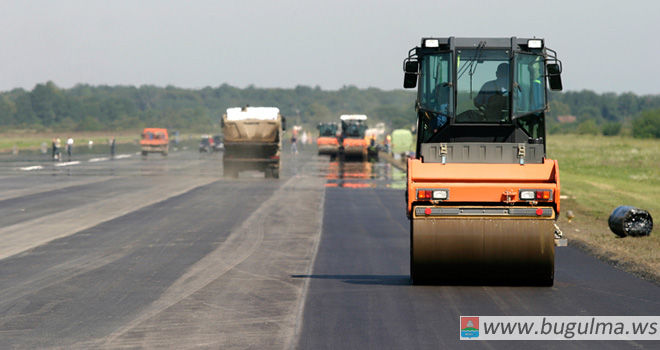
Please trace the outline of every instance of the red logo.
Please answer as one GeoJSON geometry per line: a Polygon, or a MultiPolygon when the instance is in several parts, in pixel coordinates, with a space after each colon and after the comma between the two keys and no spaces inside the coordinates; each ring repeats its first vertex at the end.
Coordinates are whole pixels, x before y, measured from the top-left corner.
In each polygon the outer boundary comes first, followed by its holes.
{"type": "Polygon", "coordinates": [[[460,316],[460,334],[461,338],[474,338],[479,336],[479,316],[466,317],[460,316]]]}

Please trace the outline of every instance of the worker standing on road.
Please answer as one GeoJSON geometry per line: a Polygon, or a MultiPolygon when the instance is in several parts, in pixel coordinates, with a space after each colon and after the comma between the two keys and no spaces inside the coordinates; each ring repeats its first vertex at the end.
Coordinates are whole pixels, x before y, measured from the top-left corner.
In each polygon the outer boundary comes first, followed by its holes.
{"type": "Polygon", "coordinates": [[[61,161],[61,142],[60,138],[57,138],[55,141],[54,150],[55,148],[55,159],[59,161],[61,161]]]}
{"type": "Polygon", "coordinates": [[[291,153],[294,154],[298,154],[297,143],[297,139],[295,133],[291,138],[291,153]]]}
{"type": "Polygon", "coordinates": [[[110,151],[111,159],[114,159],[116,146],[115,139],[115,137],[111,137],[113,138],[109,141],[110,147],[110,151]]]}
{"type": "Polygon", "coordinates": [[[307,142],[308,141],[308,137],[306,131],[304,131],[301,136],[301,145],[300,147],[302,151],[304,147],[304,146],[307,142]]]}
{"type": "Polygon", "coordinates": [[[68,160],[71,161],[72,153],[72,149],[74,142],[73,138],[69,137],[67,140],[67,144],[66,148],[68,157],[68,160]]]}
{"type": "Polygon", "coordinates": [[[56,159],[57,149],[56,140],[54,137],[52,140],[52,159],[54,160],[56,159]]]}

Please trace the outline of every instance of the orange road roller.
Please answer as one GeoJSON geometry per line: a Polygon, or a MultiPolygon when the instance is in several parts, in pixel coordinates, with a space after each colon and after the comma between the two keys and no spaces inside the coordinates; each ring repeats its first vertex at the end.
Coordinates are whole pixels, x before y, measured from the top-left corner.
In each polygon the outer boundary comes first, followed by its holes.
{"type": "Polygon", "coordinates": [[[337,123],[319,123],[317,127],[319,134],[317,141],[318,155],[330,155],[331,158],[335,158],[339,150],[339,143],[337,138],[338,128],[337,123]]]}
{"type": "Polygon", "coordinates": [[[365,138],[367,126],[367,116],[360,114],[348,114],[340,116],[341,123],[340,148],[340,157],[346,160],[352,159],[366,162],[368,154],[368,144],[365,138]]]}
{"type": "Polygon", "coordinates": [[[417,136],[415,157],[408,160],[406,197],[407,215],[410,220],[410,275],[413,283],[552,285],[554,280],[555,247],[567,244],[555,223],[560,209],[560,186],[558,162],[546,157],[545,119],[547,110],[547,90],[561,90],[561,62],[554,51],[546,47],[543,39],[531,38],[423,38],[420,46],[411,49],[404,63],[404,88],[417,88],[417,136]]]}

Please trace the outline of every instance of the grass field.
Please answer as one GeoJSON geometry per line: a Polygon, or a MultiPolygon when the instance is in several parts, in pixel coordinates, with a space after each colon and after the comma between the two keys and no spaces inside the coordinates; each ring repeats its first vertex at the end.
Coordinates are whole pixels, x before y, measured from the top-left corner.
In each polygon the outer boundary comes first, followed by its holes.
{"type": "Polygon", "coordinates": [[[115,137],[117,143],[129,143],[139,139],[141,130],[136,131],[108,132],[73,132],[69,133],[59,132],[42,132],[16,131],[0,133],[0,153],[6,153],[11,152],[15,145],[20,150],[35,150],[40,148],[44,141],[49,149],[51,146],[51,142],[53,138],[60,138],[63,146],[69,136],[73,138],[76,146],[86,146],[91,139],[95,145],[107,145],[110,138],[115,137]]]}
{"type": "Polygon", "coordinates": [[[619,137],[563,135],[552,135],[548,138],[547,147],[548,157],[559,161],[561,188],[561,194],[569,197],[561,202],[561,215],[559,224],[569,240],[569,244],[577,245],[593,254],[618,266],[647,278],[660,282],[660,140],[647,140],[619,137]],[[619,238],[610,231],[607,221],[612,211],[619,205],[629,205],[648,210],[655,219],[655,229],[649,237],[633,237],[619,238]],[[569,223],[565,215],[568,210],[574,211],[575,218],[569,223]]]}

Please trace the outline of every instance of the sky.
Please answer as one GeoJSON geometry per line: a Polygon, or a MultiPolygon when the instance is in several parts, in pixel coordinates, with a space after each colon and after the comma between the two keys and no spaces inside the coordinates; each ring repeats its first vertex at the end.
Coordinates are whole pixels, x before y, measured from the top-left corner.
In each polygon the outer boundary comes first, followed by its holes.
{"type": "Polygon", "coordinates": [[[58,87],[69,88],[80,83],[94,85],[149,85],[191,88],[216,87],[220,85],[291,88],[301,84],[333,91],[349,84],[361,88],[374,87],[387,90],[402,89],[402,62],[409,50],[419,44],[421,37],[545,37],[546,46],[557,51],[564,67],[562,77],[565,90],[647,94],[660,94],[660,1],[560,0],[548,2],[521,0],[478,1],[408,0],[298,0],[141,0],[0,0],[0,19],[3,29],[0,35],[0,92],[18,88],[31,89],[37,84],[52,80],[58,87]]]}

